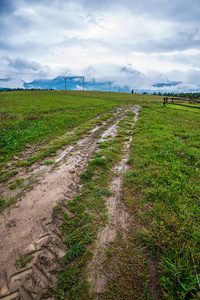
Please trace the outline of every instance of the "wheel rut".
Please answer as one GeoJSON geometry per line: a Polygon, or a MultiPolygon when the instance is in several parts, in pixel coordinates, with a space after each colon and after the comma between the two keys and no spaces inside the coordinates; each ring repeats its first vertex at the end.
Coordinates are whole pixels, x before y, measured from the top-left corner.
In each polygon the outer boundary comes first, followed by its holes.
{"type": "MultiPolygon", "coordinates": [[[[113,137],[116,133],[117,122],[125,118],[128,111],[132,111],[138,114],[139,106],[135,106],[117,116],[110,124],[106,124],[99,126],[92,130],[88,136],[78,141],[76,145],[67,147],[56,160],[58,167],[54,168],[42,168],[36,171],[38,183],[20,199],[16,206],[5,212],[0,217],[1,237],[0,252],[1,250],[0,265],[0,299],[6,300],[19,299],[54,299],[51,292],[53,288],[56,284],[65,251],[64,241],[59,229],[62,221],[59,217],[58,211],[54,208],[57,203],[65,203],[76,195],[80,188],[79,180],[89,160],[96,151],[98,146],[98,143],[109,136],[113,137]],[[25,253],[27,258],[31,258],[27,266],[23,266],[21,270],[16,270],[16,261],[25,253]],[[10,227],[9,224],[15,224],[10,227]]],[[[116,235],[116,228],[122,226],[127,227],[119,218],[125,211],[120,201],[120,193],[127,157],[126,153],[123,160],[117,168],[119,168],[120,176],[118,180],[114,179],[111,185],[116,194],[108,199],[109,214],[110,216],[109,224],[104,233],[99,233],[99,242],[105,245],[116,235]]],[[[97,284],[99,290],[103,284],[97,284]]],[[[128,149],[130,142],[128,142],[126,151],[128,149]]]]}
{"type": "MultiPolygon", "coordinates": [[[[111,170],[112,178],[109,189],[113,194],[106,199],[107,203],[109,219],[107,226],[103,230],[99,232],[97,241],[95,247],[93,259],[90,263],[88,267],[88,278],[91,285],[91,292],[95,292],[98,300],[98,296],[102,291],[109,279],[110,274],[105,274],[103,265],[106,259],[106,251],[110,243],[114,241],[118,234],[123,235],[124,239],[128,231],[131,217],[126,208],[125,204],[121,201],[122,197],[122,189],[123,185],[124,175],[128,170],[127,161],[130,155],[130,147],[132,140],[132,135],[129,140],[124,143],[123,154],[121,161],[111,170]]],[[[140,106],[135,106],[134,113],[135,111],[135,115],[133,127],[138,118],[140,106]]]]}

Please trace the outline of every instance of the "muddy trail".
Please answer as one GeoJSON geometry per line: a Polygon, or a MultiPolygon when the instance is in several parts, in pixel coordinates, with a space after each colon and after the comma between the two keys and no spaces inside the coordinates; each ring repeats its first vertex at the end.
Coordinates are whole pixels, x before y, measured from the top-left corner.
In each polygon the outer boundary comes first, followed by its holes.
{"type": "MultiPolygon", "coordinates": [[[[34,178],[32,185],[32,189],[28,190],[18,198],[18,202],[12,207],[3,212],[0,216],[1,239],[0,246],[0,299],[8,300],[17,299],[31,300],[34,299],[55,299],[51,294],[51,288],[55,286],[59,275],[60,264],[59,261],[65,254],[65,246],[63,238],[60,232],[60,225],[62,221],[57,214],[58,204],[72,200],[81,188],[80,182],[80,178],[92,156],[98,151],[98,144],[103,141],[112,139],[117,133],[118,122],[126,117],[128,112],[134,112],[135,116],[132,123],[132,127],[137,120],[140,107],[136,104],[134,107],[122,109],[120,108],[112,121],[95,127],[74,145],[69,146],[64,150],[59,152],[55,160],[55,165],[32,168],[32,178],[34,178]]],[[[127,169],[127,161],[129,157],[129,150],[132,139],[132,136],[124,144],[124,153],[120,162],[113,168],[112,172],[120,174],[114,178],[110,184],[110,188],[112,195],[107,198],[108,213],[109,217],[107,226],[99,232],[92,261],[88,264],[88,279],[91,285],[91,289],[95,291],[97,295],[108,281],[101,266],[106,249],[109,243],[114,240],[119,230],[125,235],[129,220],[129,216],[124,205],[121,201],[121,197],[123,181],[123,177],[127,169]],[[102,248],[101,254],[96,250],[102,248]]],[[[1,193],[8,192],[8,189],[4,188],[1,193]]]]}

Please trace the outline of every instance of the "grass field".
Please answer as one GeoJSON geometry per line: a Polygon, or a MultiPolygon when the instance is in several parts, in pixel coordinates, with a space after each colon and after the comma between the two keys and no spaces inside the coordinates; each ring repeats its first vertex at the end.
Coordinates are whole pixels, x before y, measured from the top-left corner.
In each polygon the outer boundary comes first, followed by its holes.
{"type": "Polygon", "coordinates": [[[66,132],[78,125],[93,118],[99,114],[104,113],[108,111],[115,106],[121,105],[119,104],[124,102],[117,99],[114,101],[108,101],[103,97],[94,97],[91,95],[86,93],[81,95],[80,98],[78,94],[59,92],[41,92],[35,91],[37,92],[0,93],[0,116],[1,126],[0,130],[1,134],[0,142],[1,152],[0,160],[2,161],[9,158],[19,150],[23,149],[26,144],[38,143],[46,139],[54,137],[66,132]]]}
{"type": "Polygon", "coordinates": [[[143,243],[143,246],[159,258],[159,262],[161,271],[161,283],[166,299],[191,299],[199,294],[199,261],[200,257],[199,248],[200,202],[200,175],[199,171],[200,165],[200,116],[198,110],[174,106],[168,106],[164,108],[157,104],[147,104],[145,109],[141,113],[141,117],[138,122],[132,146],[132,154],[129,160],[132,169],[126,174],[125,183],[125,195],[127,195],[127,205],[134,214],[139,208],[141,212],[137,214],[138,222],[144,225],[144,230],[140,232],[139,240],[143,243]],[[132,198],[128,197],[131,190],[132,198]]]}
{"type": "Polygon", "coordinates": [[[136,101],[139,97],[140,101],[145,98],[147,99],[146,95],[134,96],[132,94],[91,92],[76,92],[38,91],[27,91],[23,92],[5,92],[0,94],[0,163],[10,158],[20,150],[21,150],[28,144],[39,143],[60,135],[89,120],[100,114],[107,112],[115,107],[136,101]]]}
{"type": "MultiPolygon", "coordinates": [[[[114,107],[130,104],[137,104],[141,105],[140,117],[133,130],[133,139],[131,147],[131,155],[128,161],[130,168],[124,177],[123,200],[127,206],[129,213],[135,216],[136,222],[130,233],[130,242],[133,243],[129,255],[133,254],[136,247],[156,259],[159,264],[159,278],[165,299],[200,299],[200,286],[199,282],[200,270],[200,171],[200,111],[195,109],[172,105],[163,106],[162,97],[154,96],[119,93],[79,92],[32,91],[30,92],[12,92],[0,93],[0,116],[1,120],[0,135],[0,159],[2,168],[16,154],[30,144],[39,144],[43,142],[49,142],[78,126],[83,126],[87,122],[99,115],[103,118],[114,107]]],[[[101,180],[106,188],[108,180],[108,169],[112,166],[105,163],[106,156],[114,163],[117,158],[116,152],[124,137],[124,133],[121,138],[107,145],[103,153],[105,158],[101,160],[100,153],[90,162],[86,173],[82,175],[82,180],[89,190],[83,203],[70,203],[72,212],[78,210],[77,219],[74,225],[65,215],[66,225],[64,229],[68,243],[75,247],[77,242],[71,243],[72,239],[78,237],[85,239],[79,248],[73,248],[74,254],[84,252],[86,245],[96,238],[98,224],[106,222],[105,205],[102,201],[101,194],[110,192],[101,186],[100,193],[92,187],[97,183],[91,182],[92,176],[88,178],[88,174],[96,172],[96,168],[101,170],[100,177],[96,176],[96,181],[101,180]],[[91,209],[95,209],[93,201],[98,201],[99,211],[102,210],[102,214],[94,223],[91,217],[83,211],[89,204],[91,209]],[[82,225],[87,234],[76,231],[74,236],[70,235],[77,223],[85,221],[82,225]],[[95,222],[94,228],[90,229],[95,222]]],[[[130,260],[124,258],[123,269],[119,269],[118,278],[114,281],[110,281],[105,299],[116,299],[116,293],[126,295],[128,291],[121,281],[123,274],[130,274],[130,260]]],[[[82,260],[61,277],[58,284],[60,288],[57,293],[59,299],[64,299],[63,292],[67,290],[70,270],[73,274],[72,279],[76,281],[76,272],[80,272],[82,260]]],[[[108,253],[108,264],[114,254],[118,255],[120,251],[116,245],[115,253],[111,248],[108,253]]],[[[73,253],[69,250],[67,256],[68,261],[73,261],[73,253]]],[[[142,297],[137,299],[149,299],[148,291],[142,297]]],[[[89,260],[90,253],[86,252],[84,259],[89,260]]],[[[148,274],[148,263],[146,263],[146,269],[148,274]]]]}

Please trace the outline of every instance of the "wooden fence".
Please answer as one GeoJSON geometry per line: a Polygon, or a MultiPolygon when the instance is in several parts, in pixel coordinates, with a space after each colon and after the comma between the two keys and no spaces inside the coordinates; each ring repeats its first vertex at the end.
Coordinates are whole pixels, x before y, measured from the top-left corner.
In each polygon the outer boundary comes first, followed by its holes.
{"type": "Polygon", "coordinates": [[[165,97],[163,98],[164,102],[163,101],[164,106],[167,104],[172,104],[176,105],[185,106],[189,107],[196,108],[200,109],[200,99],[189,98],[177,97],[165,97]],[[197,105],[194,105],[195,104],[197,105]]]}

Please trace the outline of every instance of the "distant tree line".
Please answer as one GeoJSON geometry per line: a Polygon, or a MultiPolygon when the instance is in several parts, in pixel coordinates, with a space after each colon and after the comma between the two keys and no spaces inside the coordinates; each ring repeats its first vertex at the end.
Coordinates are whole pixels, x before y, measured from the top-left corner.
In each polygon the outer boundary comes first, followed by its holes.
{"type": "Polygon", "coordinates": [[[46,89],[48,88],[44,89],[39,89],[33,88],[29,89],[19,88],[0,88],[0,92],[4,92],[19,91],[39,91],[50,90],[55,90],[52,88],[46,89]]]}
{"type": "MultiPolygon", "coordinates": [[[[157,92],[153,92],[152,95],[164,96],[173,97],[179,97],[196,98],[200,98],[200,92],[190,93],[175,93],[171,92],[165,93],[157,92]]],[[[54,90],[53,88],[39,89],[33,88],[29,89],[21,88],[0,88],[0,92],[4,92],[19,91],[41,91],[50,90],[54,90]]],[[[134,93],[134,90],[131,90],[131,93],[134,93]]],[[[147,94],[147,92],[143,92],[143,94],[147,94]]]]}
{"type": "Polygon", "coordinates": [[[154,95],[163,96],[174,97],[178,97],[193,98],[200,98],[200,92],[190,93],[175,93],[169,92],[167,93],[155,92],[151,94],[154,95]]]}

